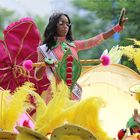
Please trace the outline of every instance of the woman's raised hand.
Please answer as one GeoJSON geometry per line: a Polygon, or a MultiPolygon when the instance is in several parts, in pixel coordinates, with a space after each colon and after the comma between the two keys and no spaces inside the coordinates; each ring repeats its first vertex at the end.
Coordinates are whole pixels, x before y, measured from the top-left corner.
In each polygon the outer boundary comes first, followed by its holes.
{"type": "Polygon", "coordinates": [[[124,25],[124,23],[128,21],[128,18],[125,18],[126,9],[124,8],[122,8],[119,19],[119,24],[122,28],[124,25]]]}

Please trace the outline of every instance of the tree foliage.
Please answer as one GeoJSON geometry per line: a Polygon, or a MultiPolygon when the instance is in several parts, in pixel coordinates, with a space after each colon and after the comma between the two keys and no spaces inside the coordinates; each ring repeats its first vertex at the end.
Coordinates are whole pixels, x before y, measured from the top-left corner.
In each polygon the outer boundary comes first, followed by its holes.
{"type": "Polygon", "coordinates": [[[39,29],[42,40],[43,40],[43,36],[47,23],[46,19],[45,21],[46,18],[41,17],[37,15],[34,17],[34,19],[36,24],[38,29],[39,29]]]}
{"type": "MultiPolygon", "coordinates": [[[[97,19],[96,15],[93,13],[85,13],[87,14],[83,16],[75,15],[72,16],[72,26],[74,37],[76,40],[79,39],[87,39],[91,37],[93,37],[102,32],[106,30],[105,28],[109,25],[106,25],[109,23],[105,22],[102,22],[102,20],[97,19]]],[[[105,41],[97,47],[94,47],[88,50],[80,51],[79,53],[79,57],[82,59],[89,59],[98,58],[100,57],[102,53],[106,48],[110,50],[111,47],[116,44],[117,46],[117,42],[116,42],[111,38],[106,41],[105,41]],[[86,54],[88,55],[85,55],[86,54]]]]}
{"type": "Polygon", "coordinates": [[[22,17],[18,15],[17,14],[15,11],[13,11],[3,8],[0,7],[0,14],[1,12],[0,16],[1,14],[0,19],[0,39],[3,39],[3,31],[7,26],[13,22],[14,22],[22,18],[29,17],[31,17],[35,22],[37,26],[37,27],[39,30],[42,38],[45,27],[47,23],[46,24],[46,20],[43,19],[47,19],[42,17],[41,17],[37,15],[32,15],[29,13],[28,13],[23,17],[22,17]]]}
{"type": "Polygon", "coordinates": [[[133,38],[137,38],[139,41],[140,37],[139,35],[140,33],[140,23],[139,25],[140,18],[139,13],[140,1],[138,0],[73,0],[74,5],[78,7],[78,8],[82,8],[90,11],[95,12],[97,17],[103,20],[111,20],[118,19],[120,12],[123,7],[126,8],[126,18],[127,16],[129,20],[128,22],[125,26],[126,30],[124,34],[128,36],[125,37],[133,38]]]}
{"type": "MultiPolygon", "coordinates": [[[[112,21],[107,20],[103,20],[97,17],[96,12],[87,10],[81,10],[83,11],[82,13],[84,14],[75,13],[72,17],[72,24],[74,36],[77,39],[85,39],[96,36],[96,35],[101,33],[109,29],[112,25],[112,21]]],[[[100,57],[102,53],[106,48],[110,50],[110,49],[113,45],[117,45],[118,42],[116,41],[112,38],[111,38],[106,41],[103,42],[99,47],[95,47],[88,50],[79,52],[79,57],[82,59],[89,59],[98,58],[100,57]],[[84,54],[86,53],[87,55],[84,54]]],[[[81,7],[79,7],[79,12],[81,9],[81,7]]]]}
{"type": "Polygon", "coordinates": [[[0,6],[0,39],[3,39],[3,31],[5,28],[7,26],[12,22],[17,19],[16,18],[14,11],[8,10],[4,8],[1,8],[0,6]]]}
{"type": "MultiPolygon", "coordinates": [[[[108,29],[108,27],[112,25],[117,23],[118,21],[121,9],[124,8],[126,9],[126,17],[128,17],[128,23],[126,23],[124,28],[123,32],[120,33],[120,40],[117,41],[119,42],[114,41],[114,39],[113,38],[109,39],[104,43],[99,46],[101,47],[97,47],[87,51],[88,55],[85,56],[85,53],[83,52],[80,53],[80,57],[83,58],[87,58],[87,56],[93,58],[93,53],[95,57],[99,57],[104,48],[108,48],[108,49],[118,44],[119,45],[123,45],[125,46],[133,44],[133,43],[125,39],[128,38],[135,38],[138,40],[140,40],[140,35],[139,37],[140,31],[140,26],[139,22],[140,18],[139,13],[140,1],[136,0],[73,0],[73,4],[79,9],[82,9],[90,12],[90,14],[94,14],[96,18],[96,20],[93,20],[93,22],[90,21],[88,27],[94,27],[94,32],[104,31],[108,29]],[[100,22],[99,23],[94,22],[97,20],[97,18],[100,22]],[[98,27],[100,27],[100,31],[99,29],[98,27]],[[98,52],[98,56],[97,55],[98,52]]],[[[121,61],[122,64],[127,66],[131,68],[137,72],[136,67],[133,62],[129,61],[128,59],[129,58],[123,57],[121,61]]],[[[87,21],[89,17],[86,14],[86,16],[82,18],[87,21]]],[[[88,31],[86,32],[91,32],[93,28],[89,29],[87,28],[88,31]]],[[[88,25],[82,25],[84,27],[88,25]]],[[[79,31],[80,33],[80,29],[79,27],[79,31]]],[[[89,18],[92,19],[94,18],[89,18]]]]}

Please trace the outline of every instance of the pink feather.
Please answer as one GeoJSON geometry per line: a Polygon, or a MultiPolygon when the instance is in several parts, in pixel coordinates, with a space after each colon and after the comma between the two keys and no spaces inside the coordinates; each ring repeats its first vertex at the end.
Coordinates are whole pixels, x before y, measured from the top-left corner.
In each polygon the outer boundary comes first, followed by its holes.
{"type": "Polygon", "coordinates": [[[33,68],[33,62],[31,60],[27,60],[23,62],[23,68],[27,70],[27,71],[31,71],[33,68]]]}
{"type": "Polygon", "coordinates": [[[109,65],[111,61],[109,56],[107,55],[102,55],[100,58],[100,60],[103,66],[108,66],[109,65]]]}

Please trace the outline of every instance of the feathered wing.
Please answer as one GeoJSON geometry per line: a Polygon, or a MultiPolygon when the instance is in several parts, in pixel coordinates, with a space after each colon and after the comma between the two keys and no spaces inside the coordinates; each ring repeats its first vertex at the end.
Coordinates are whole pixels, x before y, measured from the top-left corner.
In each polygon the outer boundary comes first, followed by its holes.
{"type": "Polygon", "coordinates": [[[40,93],[45,89],[46,89],[48,85],[48,79],[44,75],[44,79],[37,81],[34,77],[34,70],[30,71],[30,76],[24,69],[23,71],[22,65],[23,61],[29,59],[33,61],[33,62],[37,62],[37,48],[40,44],[41,43],[41,39],[39,31],[36,25],[32,19],[30,18],[24,18],[20,20],[12,23],[4,30],[4,38],[3,42],[1,39],[0,44],[0,55],[2,56],[0,60],[0,86],[4,88],[4,89],[8,89],[12,91],[17,87],[22,85],[25,81],[30,81],[34,83],[35,83],[36,88],[38,91],[38,93],[40,93]]]}

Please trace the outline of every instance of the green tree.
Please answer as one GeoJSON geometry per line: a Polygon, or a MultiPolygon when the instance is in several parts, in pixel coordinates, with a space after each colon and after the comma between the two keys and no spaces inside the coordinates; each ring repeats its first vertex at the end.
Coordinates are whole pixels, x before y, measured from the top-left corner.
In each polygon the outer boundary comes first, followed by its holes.
{"type": "Polygon", "coordinates": [[[73,2],[76,7],[85,9],[96,13],[96,16],[101,19],[107,21],[107,20],[110,21],[116,19],[118,19],[119,15],[120,12],[123,7],[126,8],[126,15],[128,18],[129,19],[128,24],[125,25],[125,28],[128,30],[124,30],[123,35],[123,37],[135,38],[139,39],[140,30],[140,23],[139,25],[140,18],[139,13],[140,1],[138,0],[73,0],[73,2]]]}
{"type": "Polygon", "coordinates": [[[47,21],[43,19],[47,19],[42,17],[41,17],[37,15],[35,16],[34,17],[35,22],[37,26],[37,27],[39,30],[41,37],[42,41],[43,40],[43,36],[45,28],[46,28],[47,22],[47,21]]]}
{"type": "MultiPolygon", "coordinates": [[[[93,22],[89,23],[90,25],[87,26],[93,25],[94,28],[95,26],[95,32],[102,31],[100,32],[107,30],[109,26],[110,28],[111,26],[111,24],[115,24],[117,23],[119,18],[120,12],[123,7],[126,8],[126,17],[128,17],[128,23],[126,23],[124,28],[123,32],[120,33],[120,40],[119,42],[115,42],[114,39],[111,38],[106,41],[99,47],[97,47],[94,49],[89,50],[89,53],[97,54],[98,51],[98,55],[100,50],[100,52],[106,48],[106,47],[109,48],[118,44],[119,45],[128,45],[133,44],[133,43],[125,39],[128,38],[135,38],[138,40],[140,40],[140,35],[139,37],[140,31],[139,29],[140,27],[139,21],[140,19],[139,13],[140,1],[136,0],[73,0],[73,3],[77,8],[82,9],[88,11],[90,11],[90,13],[95,15],[97,19],[101,21],[100,23],[96,23],[94,19],[93,22]],[[100,26],[100,31],[98,27],[100,26]],[[94,25],[93,23],[94,21],[94,25]]],[[[121,61],[123,65],[125,65],[131,68],[136,71],[137,71],[135,66],[133,62],[128,61],[128,58],[124,57],[123,57],[122,61],[121,61]]],[[[85,54],[84,52],[79,53],[81,54],[80,57],[82,58],[85,54]]],[[[87,20],[89,16],[85,16],[84,19],[87,20]]]]}
{"type": "MultiPolygon", "coordinates": [[[[100,33],[106,30],[106,29],[103,28],[107,26],[107,22],[102,22],[102,20],[98,20],[94,13],[87,13],[86,15],[86,19],[85,21],[85,16],[83,17],[82,15],[82,17],[77,15],[73,15],[72,19],[72,23],[73,31],[75,39],[85,39],[95,36],[100,33]]],[[[101,44],[100,45],[100,46],[92,48],[88,50],[80,51],[79,53],[79,57],[82,59],[90,59],[99,58],[102,53],[106,48],[110,50],[111,47],[116,44],[117,46],[117,42],[116,42],[111,38],[106,41],[105,41],[101,44]],[[85,55],[86,54],[88,55],[85,55]]]]}
{"type": "MultiPolygon", "coordinates": [[[[95,36],[100,33],[105,31],[109,29],[112,23],[112,21],[104,20],[104,21],[101,19],[97,17],[95,12],[85,10],[83,15],[74,14],[72,17],[72,27],[75,39],[86,39],[95,36]]],[[[112,38],[110,38],[106,41],[105,41],[97,47],[92,48],[88,50],[80,51],[79,53],[79,57],[82,59],[89,59],[98,58],[100,57],[102,53],[106,48],[110,50],[110,47],[111,49],[113,45],[117,45],[119,43],[112,38]],[[87,55],[84,54],[86,53],[87,55]]]]}
{"type": "MultiPolygon", "coordinates": [[[[7,26],[13,22],[14,22],[22,18],[23,17],[18,16],[14,11],[8,10],[4,8],[1,8],[0,6],[0,14],[1,12],[0,21],[0,39],[3,39],[3,31],[7,26]]],[[[28,12],[25,16],[25,17],[29,17],[33,18],[33,19],[36,24],[38,29],[39,29],[41,37],[42,38],[45,27],[47,23],[46,24],[46,20],[43,19],[47,19],[46,18],[38,16],[39,15],[32,15],[29,13],[28,12]]]]}

